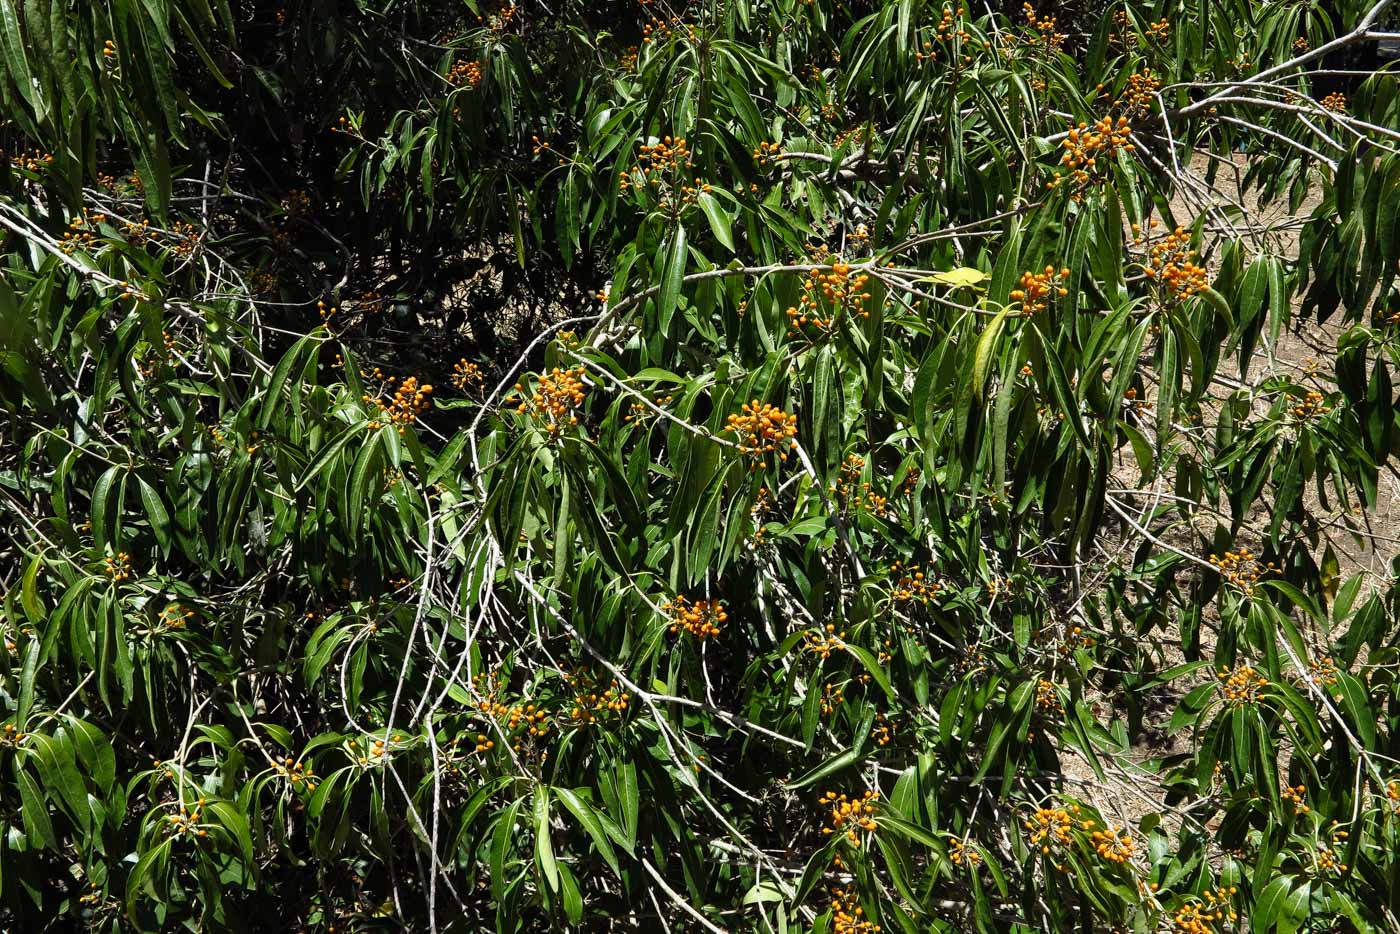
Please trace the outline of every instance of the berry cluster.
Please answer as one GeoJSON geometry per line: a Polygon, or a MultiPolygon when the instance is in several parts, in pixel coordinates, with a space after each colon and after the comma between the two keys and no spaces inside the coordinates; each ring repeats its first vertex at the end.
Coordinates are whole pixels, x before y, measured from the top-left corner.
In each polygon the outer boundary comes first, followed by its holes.
{"type": "MultiPolygon", "coordinates": [[[[607,688],[600,691],[595,687],[584,689],[574,696],[570,709],[569,716],[574,723],[580,725],[592,725],[598,723],[598,715],[611,713],[621,715],[627,711],[630,700],[630,693],[621,690],[618,681],[614,679],[607,688]]],[[[579,682],[580,676],[566,675],[565,680],[570,683],[579,682]]]]}
{"type": "Polygon", "coordinates": [[[656,144],[639,144],[637,163],[619,173],[619,191],[624,193],[633,188],[654,191],[659,197],[658,206],[664,211],[673,207],[682,208],[695,203],[699,194],[712,191],[712,186],[692,177],[693,155],[684,138],[674,138],[667,136],[656,144]]]}
{"type": "Polygon", "coordinates": [[[81,215],[73,219],[61,239],[60,246],[64,253],[71,254],[78,250],[91,250],[96,247],[97,239],[94,228],[107,220],[107,215],[100,213],[93,213],[84,207],[81,215]]]}
{"type": "Polygon", "coordinates": [[[832,915],[832,934],[878,934],[882,927],[864,917],[864,910],[857,895],[851,890],[838,887],[832,887],[830,907],[832,915]]]}
{"type": "Polygon", "coordinates": [[[898,722],[887,718],[881,713],[877,713],[876,721],[872,728],[870,736],[881,747],[886,747],[893,741],[894,735],[898,729],[898,722]]]}
{"type": "Polygon", "coordinates": [[[507,732],[513,732],[523,725],[527,728],[529,735],[535,737],[542,736],[548,731],[547,712],[533,703],[519,703],[511,705],[505,705],[494,699],[478,701],[478,709],[483,713],[500,722],[507,732]]]}
{"type": "Polygon", "coordinates": [[[1031,31],[1026,40],[1027,44],[1034,46],[1043,46],[1047,51],[1056,52],[1062,48],[1067,36],[1057,32],[1057,22],[1055,17],[1042,18],[1038,17],[1030,3],[1023,3],[1023,10],[1027,23],[1031,31]]]}
{"type": "MultiPolygon", "coordinates": [[[[498,673],[491,673],[487,685],[487,674],[480,673],[472,678],[474,692],[483,698],[476,703],[477,709],[483,717],[493,720],[508,734],[514,734],[523,727],[525,732],[517,740],[526,738],[533,739],[543,738],[550,730],[549,715],[544,708],[524,698],[514,704],[505,704],[499,700],[499,693],[502,687],[502,679],[498,673]]],[[[494,749],[495,744],[485,733],[479,733],[476,738],[476,754],[494,749]]],[[[516,741],[512,748],[517,752],[522,751],[522,744],[516,741]]]]}
{"type": "MultiPolygon", "coordinates": [[[[477,733],[475,739],[474,754],[479,754],[492,751],[495,747],[495,742],[485,733],[477,733]]],[[[452,745],[457,746],[460,742],[460,738],[453,738],[452,745]]]]}
{"type": "Polygon", "coordinates": [[[1043,678],[1038,679],[1035,692],[1035,704],[1036,708],[1047,713],[1060,715],[1064,714],[1064,706],[1059,694],[1058,687],[1055,682],[1043,678]]]}
{"type": "Polygon", "coordinates": [[[984,651],[977,648],[969,648],[962,653],[956,667],[956,672],[961,676],[974,676],[985,672],[988,667],[988,660],[984,651]]]}
{"type": "Polygon", "coordinates": [[[1331,688],[1339,683],[1339,670],[1331,656],[1325,656],[1320,659],[1309,661],[1309,671],[1311,679],[1322,688],[1331,688]]]}
{"type": "Polygon", "coordinates": [[[163,367],[172,367],[176,360],[175,351],[176,341],[169,331],[162,330],[162,348],[150,347],[136,363],[137,368],[143,377],[148,378],[152,377],[163,367]]]}
{"type": "Polygon", "coordinates": [[[115,582],[120,582],[130,579],[133,573],[130,555],[123,551],[111,556],[104,557],[104,572],[115,582]]]}
{"type": "Polygon", "coordinates": [[[1305,803],[1306,785],[1300,784],[1296,786],[1285,786],[1281,794],[1282,799],[1292,804],[1294,814],[1307,814],[1311,808],[1305,803]]]}
{"type": "Polygon", "coordinates": [[[772,162],[778,161],[782,157],[782,152],[780,144],[761,141],[758,146],[753,151],[753,157],[759,166],[764,166],[772,162]]]}
{"type": "Polygon", "coordinates": [[[314,791],[317,786],[313,768],[308,764],[287,757],[280,762],[274,763],[274,770],[276,774],[287,779],[294,789],[300,790],[303,785],[305,790],[309,792],[314,791]]]}
{"type": "Polygon", "coordinates": [[[1133,118],[1139,118],[1152,109],[1156,94],[1160,87],[1160,82],[1149,67],[1140,72],[1136,72],[1130,75],[1115,102],[1115,107],[1121,113],[1133,118]]]}
{"type": "Polygon", "coordinates": [[[1143,418],[1152,413],[1155,408],[1152,404],[1139,397],[1139,391],[1134,387],[1129,387],[1125,392],[1124,404],[1126,408],[1139,418],[1143,418]]]}
{"type": "Polygon", "coordinates": [[[810,325],[821,330],[827,330],[844,310],[867,318],[870,311],[863,309],[863,303],[872,297],[871,292],[863,291],[870,277],[862,272],[852,276],[850,264],[838,261],[831,264],[829,273],[818,269],[811,270],[803,283],[803,288],[798,307],[789,307],[786,312],[789,322],[789,334],[797,334],[803,326],[810,325]]]}
{"type": "MultiPolygon", "coordinates": [[[[687,145],[685,139],[666,136],[662,141],[654,144],[640,144],[638,148],[638,160],[632,171],[639,172],[649,184],[658,185],[670,174],[680,170],[693,168],[693,154],[687,145]]],[[[624,190],[631,173],[624,172],[620,174],[620,185],[624,190]]]]}
{"type": "Polygon", "coordinates": [[[1109,165],[1118,152],[1132,153],[1136,146],[1130,141],[1131,131],[1130,122],[1126,116],[1119,116],[1116,122],[1111,116],[1104,116],[1091,125],[1083,121],[1070,128],[1062,145],[1065,150],[1059,162],[1069,171],[1066,175],[1053,177],[1046,186],[1055,189],[1067,181],[1080,188],[1106,177],[1109,165]]]}
{"type": "MultiPolygon", "coordinates": [[[[965,14],[965,9],[959,6],[956,10],[945,6],[942,11],[942,17],[935,30],[933,39],[941,46],[946,46],[956,42],[971,43],[974,37],[958,24],[958,19],[965,14]]],[[[925,41],[922,46],[922,51],[916,51],[915,56],[916,61],[933,60],[939,56],[933,41],[925,41]]],[[[969,64],[972,60],[970,56],[962,56],[962,64],[969,64]]],[[[1054,24],[1052,19],[1051,24],[1052,30],[1054,24]]],[[[983,44],[989,46],[989,42],[983,44]]]]}
{"type": "MultiPolygon", "coordinates": [[[[356,741],[350,741],[348,745],[357,763],[362,767],[366,767],[378,764],[385,760],[385,756],[388,749],[386,742],[381,739],[375,739],[369,749],[363,750],[363,755],[360,747],[356,741]]],[[[403,736],[394,734],[391,741],[396,744],[403,741],[403,736]]]]}
{"type": "Polygon", "coordinates": [[[1238,890],[1235,886],[1214,891],[1207,889],[1204,894],[1204,901],[1195,901],[1182,905],[1175,910],[1172,917],[1174,927],[1177,934],[1217,934],[1216,924],[1232,923],[1238,920],[1238,914],[1230,907],[1229,900],[1238,890]]]}
{"type": "Polygon", "coordinates": [[[1338,851],[1346,846],[1346,840],[1350,834],[1344,830],[1332,830],[1330,844],[1318,844],[1316,858],[1318,873],[1323,874],[1345,874],[1349,869],[1349,865],[1341,861],[1341,857],[1338,851]]]}
{"type": "Polygon", "coordinates": [[[673,16],[668,20],[652,17],[649,22],[643,25],[643,44],[651,44],[668,41],[678,30],[684,30],[692,41],[698,38],[693,26],[683,23],[680,17],[673,16]]]}
{"type": "Polygon", "coordinates": [[[167,629],[184,629],[195,614],[192,610],[178,604],[170,604],[163,609],[160,618],[160,625],[167,629]]]}
{"type": "Polygon", "coordinates": [[[199,825],[202,810],[206,802],[204,798],[199,798],[192,811],[182,804],[179,809],[181,813],[167,815],[168,828],[173,836],[190,835],[201,837],[207,836],[207,829],[199,825]]]}
{"type": "Polygon", "coordinates": [[[469,394],[481,392],[484,388],[484,375],[481,366],[462,358],[454,366],[451,381],[452,385],[460,391],[469,394]]]}
{"type": "MultiPolygon", "coordinates": [[[[1087,829],[1091,822],[1087,821],[1079,821],[1078,815],[1080,811],[1078,805],[1072,805],[1070,809],[1061,808],[1039,807],[1023,822],[1023,827],[1028,833],[1029,842],[1032,847],[1040,849],[1042,854],[1049,855],[1053,846],[1069,846],[1072,842],[1071,832],[1077,822],[1087,829]]],[[[1063,871],[1063,863],[1056,867],[1063,871]]]]}
{"type": "Polygon", "coordinates": [[[32,173],[37,172],[52,165],[54,156],[36,149],[31,151],[22,151],[10,157],[10,163],[12,167],[27,171],[32,173]]]}
{"type": "Polygon", "coordinates": [[[1304,421],[1327,413],[1329,409],[1325,402],[1325,397],[1322,393],[1315,391],[1308,391],[1300,403],[1290,407],[1289,411],[1297,420],[1304,421]]]}
{"type": "Polygon", "coordinates": [[[186,259],[194,255],[200,244],[200,236],[198,228],[192,223],[180,221],[175,221],[171,226],[170,231],[176,239],[169,248],[171,254],[182,259],[186,259]]]}
{"type": "Polygon", "coordinates": [[[356,138],[363,139],[360,128],[357,124],[350,116],[343,115],[337,118],[336,124],[331,127],[331,132],[343,134],[356,138]]]}
{"type": "Polygon", "coordinates": [[[1020,302],[1022,316],[1032,316],[1045,310],[1050,300],[1055,296],[1062,297],[1067,296],[1068,290],[1061,285],[1064,278],[1071,272],[1067,267],[1056,271],[1052,265],[1046,265],[1041,273],[1024,272],[1019,283],[1020,287],[1010,292],[1011,300],[1020,302]]]}
{"type": "MultiPolygon", "coordinates": [[[[820,702],[820,711],[823,716],[831,716],[845,700],[843,687],[831,684],[825,684],[820,702]]],[[[1394,783],[1399,789],[1400,783],[1394,783]]]]}
{"type": "MultiPolygon", "coordinates": [[[[641,402],[635,402],[630,405],[628,414],[623,417],[624,424],[638,423],[654,415],[654,410],[641,402]]],[[[665,395],[658,394],[652,400],[653,405],[660,407],[668,405],[674,401],[674,395],[669,394],[665,395]]]]}
{"type": "Polygon", "coordinates": [[[974,848],[968,847],[959,839],[951,836],[948,840],[948,859],[954,866],[962,866],[965,862],[968,867],[976,867],[981,861],[981,854],[974,848]]]}
{"type": "Polygon", "coordinates": [[[824,634],[815,634],[810,631],[804,632],[804,649],[826,660],[834,651],[845,651],[845,632],[837,632],[833,624],[827,624],[824,634]]]}
{"type": "Polygon", "coordinates": [[[1072,627],[1067,635],[1058,645],[1058,651],[1062,654],[1067,655],[1077,649],[1087,649],[1093,647],[1096,639],[1084,632],[1082,627],[1076,625],[1072,627]]]}
{"type": "Polygon", "coordinates": [[[123,236],[129,241],[135,243],[140,243],[146,241],[150,236],[150,225],[148,219],[143,218],[139,223],[131,222],[124,222],[122,229],[123,236]]]}
{"type": "Polygon", "coordinates": [[[1348,102],[1346,95],[1341,92],[1332,92],[1325,96],[1319,103],[1325,108],[1330,111],[1340,113],[1346,113],[1348,102]]]}
{"type": "Polygon", "coordinates": [[[1131,860],[1135,850],[1135,842],[1126,829],[1120,831],[1112,826],[1105,829],[1093,831],[1090,835],[1090,840],[1099,856],[1109,862],[1121,865],[1131,860]]]}
{"type": "MultiPolygon", "coordinates": [[[[579,424],[576,411],[585,399],[585,386],[581,378],[584,374],[583,366],[565,369],[556,367],[538,378],[534,392],[516,408],[517,414],[530,415],[545,426],[551,438],[557,438],[564,429],[579,424]]],[[[523,397],[526,391],[523,383],[517,383],[513,390],[523,397]]]]}
{"type": "Polygon", "coordinates": [[[1216,567],[1221,576],[1248,595],[1253,593],[1254,585],[1266,574],[1276,570],[1274,562],[1260,563],[1255,555],[1246,548],[1241,548],[1236,551],[1227,551],[1223,557],[1212,554],[1208,556],[1209,563],[1216,567]]]}
{"type": "Polygon", "coordinates": [[[447,76],[449,82],[455,87],[465,88],[469,90],[474,89],[480,84],[483,72],[481,62],[476,60],[467,61],[459,60],[452,65],[447,76]]]}
{"type": "Polygon", "coordinates": [[[1240,663],[1232,670],[1221,669],[1217,674],[1217,679],[1220,683],[1220,687],[1227,702],[1236,706],[1241,706],[1255,701],[1260,690],[1269,686],[1270,682],[1248,664],[1240,663]]]}
{"type": "Polygon", "coordinates": [[[361,292],[351,300],[351,309],[367,315],[380,311],[386,303],[384,296],[376,290],[368,289],[361,292]]]}
{"type": "Polygon", "coordinates": [[[937,599],[942,589],[939,583],[929,580],[917,564],[904,568],[899,561],[891,566],[891,572],[900,575],[892,592],[893,599],[900,603],[916,602],[925,605],[937,599]]]}
{"type": "Polygon", "coordinates": [[[390,401],[386,403],[376,396],[366,395],[362,397],[364,402],[377,406],[380,416],[369,423],[370,429],[376,429],[387,423],[396,426],[399,434],[403,434],[406,427],[416,422],[419,416],[431,408],[431,394],[434,388],[428,384],[420,385],[415,375],[403,378],[390,401]]]}
{"type": "Polygon", "coordinates": [[[850,454],[843,463],[836,482],[830,485],[829,491],[841,504],[843,508],[863,509],[878,517],[882,517],[888,512],[888,498],[874,493],[869,482],[862,482],[861,478],[866,461],[858,455],[850,454]]]}
{"type": "Polygon", "coordinates": [[[78,900],[80,904],[92,906],[96,905],[104,900],[104,895],[98,883],[94,881],[89,883],[89,891],[85,894],[80,896],[78,900]]]}
{"type": "Polygon", "coordinates": [[[280,203],[283,212],[290,215],[304,215],[310,211],[312,204],[311,196],[305,189],[294,188],[289,190],[280,203]]]}
{"type": "MultiPolygon", "coordinates": [[[[1190,234],[1180,225],[1162,240],[1152,246],[1143,271],[1147,277],[1162,284],[1166,290],[1169,300],[1176,301],[1184,300],[1209,287],[1205,268],[1195,262],[1196,254],[1190,246],[1190,234]]],[[[1135,242],[1141,244],[1145,240],[1139,225],[1133,225],[1135,242]]]]}
{"type": "Polygon", "coordinates": [[[700,640],[721,635],[721,624],[727,620],[727,613],[720,601],[703,599],[690,602],[683,596],[678,596],[662,607],[670,619],[670,632],[674,634],[683,630],[700,640]]]}
{"type": "Polygon", "coordinates": [[[833,834],[844,833],[849,842],[858,848],[861,843],[859,833],[864,832],[873,832],[879,827],[875,819],[877,792],[868,789],[860,798],[851,799],[846,795],[828,791],[819,799],[818,803],[830,809],[830,826],[823,826],[822,830],[823,834],[833,834]]]}
{"type": "Polygon", "coordinates": [[[485,4],[481,14],[476,19],[484,24],[495,33],[505,32],[510,26],[517,12],[516,4],[507,0],[494,0],[492,2],[485,4]]]}
{"type": "Polygon", "coordinates": [[[779,460],[785,461],[788,455],[785,448],[796,448],[796,415],[785,412],[770,404],[755,399],[742,405],[741,414],[729,414],[724,430],[737,435],[742,453],[757,461],[756,468],[767,468],[766,455],[777,452],[779,460]]]}

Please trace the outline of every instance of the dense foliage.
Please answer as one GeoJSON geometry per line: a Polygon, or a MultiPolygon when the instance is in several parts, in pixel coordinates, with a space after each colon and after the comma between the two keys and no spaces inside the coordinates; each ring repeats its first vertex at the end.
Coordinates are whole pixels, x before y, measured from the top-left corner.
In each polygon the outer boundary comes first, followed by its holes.
{"type": "Polygon", "coordinates": [[[504,0],[0,0],[0,629],[0,927],[15,931],[676,930],[680,931],[1400,931],[1400,584],[1395,370],[1400,361],[1400,94],[1377,43],[1395,31],[1386,2],[1187,0],[966,8],[919,0],[619,0],[509,4],[504,0]]]}

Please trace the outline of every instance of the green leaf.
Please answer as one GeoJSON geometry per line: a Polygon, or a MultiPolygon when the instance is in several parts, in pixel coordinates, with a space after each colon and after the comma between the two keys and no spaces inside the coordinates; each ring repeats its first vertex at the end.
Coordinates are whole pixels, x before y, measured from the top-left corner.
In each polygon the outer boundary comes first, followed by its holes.
{"type": "Polygon", "coordinates": [[[126,881],[127,891],[126,903],[128,916],[136,917],[136,901],[143,891],[153,899],[160,900],[165,886],[164,873],[174,838],[167,838],[141,856],[132,868],[126,881]],[[157,889],[157,881],[161,888],[157,889]]]}
{"type": "Polygon", "coordinates": [[[124,486],[125,468],[120,465],[113,465],[102,474],[93,488],[91,503],[90,516],[95,547],[101,550],[111,548],[115,549],[120,543],[116,540],[116,516],[120,512],[122,495],[120,491],[114,496],[113,489],[118,477],[122,477],[124,486]]]}
{"type": "MultiPolygon", "coordinates": [[[[367,503],[371,501],[371,486],[373,486],[374,500],[378,499],[382,457],[381,432],[374,432],[358,454],[351,473],[345,520],[348,535],[354,538],[363,518],[367,503]]],[[[392,432],[396,429],[392,425],[383,427],[383,432],[392,432]]]]}
{"type": "Polygon", "coordinates": [[[1311,883],[1289,876],[1279,876],[1270,881],[1257,898],[1250,916],[1251,930],[1265,934],[1275,930],[1281,934],[1294,934],[1306,917],[1311,883]]]}
{"type": "Polygon", "coordinates": [[[851,748],[830,758],[794,781],[788,783],[785,787],[792,791],[809,786],[832,774],[855,765],[862,760],[862,756],[858,748],[851,748]]]}
{"type": "Polygon", "coordinates": [[[988,324],[979,338],[974,354],[971,388],[975,398],[979,403],[983,402],[987,379],[996,350],[996,343],[1012,307],[1008,306],[1000,311],[988,324]]]}
{"type": "Polygon", "coordinates": [[[506,882],[506,858],[515,835],[515,825],[523,799],[517,799],[498,817],[492,837],[489,856],[490,879],[493,900],[499,903],[503,902],[506,882]]]}
{"type": "Polygon", "coordinates": [[[90,815],[87,805],[87,789],[76,767],[71,741],[66,732],[60,731],[52,737],[34,733],[30,739],[44,788],[51,800],[66,805],[67,812],[78,820],[81,830],[86,834],[90,815]]]}
{"type": "Polygon", "coordinates": [[[1217,314],[1225,323],[1227,329],[1233,331],[1235,326],[1233,313],[1228,302],[1223,295],[1211,288],[1203,288],[1197,293],[1217,314]]]}
{"type": "Polygon", "coordinates": [[[687,252],[685,228],[678,225],[674,231],[665,254],[665,259],[657,302],[658,309],[664,320],[677,306],[679,299],[686,264],[687,252]]]}
{"type": "Polygon", "coordinates": [[[312,346],[313,336],[307,335],[296,342],[290,350],[285,353],[270,377],[267,387],[263,395],[263,402],[257,421],[258,430],[265,430],[281,407],[282,401],[281,397],[293,368],[301,359],[306,350],[312,346]]]}
{"type": "Polygon", "coordinates": [[[1041,349],[1054,396],[1065,416],[1064,421],[1071,427],[1076,438],[1085,450],[1091,447],[1090,441],[1083,423],[1083,418],[1078,401],[1070,385],[1062,362],[1037,322],[1036,331],[1040,338],[1041,349]]]}
{"type": "Polygon", "coordinates": [[[534,798],[533,815],[535,827],[536,851],[537,863],[551,891],[559,892],[559,876],[557,864],[551,841],[550,829],[549,786],[541,785],[536,788],[534,798]]]}
{"type": "Polygon", "coordinates": [[[898,701],[896,693],[890,682],[887,674],[879,663],[875,655],[863,647],[852,644],[843,640],[842,644],[847,652],[860,661],[891,701],[898,701]]]}
{"type": "Polygon", "coordinates": [[[730,219],[713,195],[707,192],[701,192],[697,200],[709,223],[711,229],[717,240],[731,252],[736,250],[733,238],[730,219]]]}
{"type": "Polygon", "coordinates": [[[943,844],[930,832],[919,826],[903,819],[881,814],[877,819],[877,823],[880,828],[893,831],[909,839],[919,843],[941,854],[943,850],[943,844]]]}
{"type": "Polygon", "coordinates": [[[171,525],[170,516],[159,493],[138,475],[137,479],[141,498],[153,532],[163,552],[168,555],[170,551],[171,535],[171,525]]]}
{"type": "Polygon", "coordinates": [[[25,646],[19,686],[19,693],[14,716],[15,723],[22,724],[26,723],[33,705],[37,671],[40,665],[42,645],[38,639],[30,639],[25,646]]]}
{"type": "MultiPolygon", "coordinates": [[[[14,0],[0,0],[0,46],[3,50],[9,73],[22,96],[35,109],[37,120],[42,121],[46,115],[46,106],[31,70],[26,53],[28,43],[20,27],[14,0]]],[[[57,67],[67,67],[65,62],[57,67]]]]}
{"type": "Polygon", "coordinates": [[[1341,708],[1347,716],[1353,731],[1367,751],[1374,751],[1376,744],[1376,717],[1369,702],[1365,688],[1356,677],[1346,672],[1338,672],[1336,676],[1341,708]]]}
{"type": "Polygon", "coordinates": [[[34,779],[25,769],[15,769],[15,777],[19,787],[21,802],[21,814],[26,834],[43,848],[57,852],[59,847],[44,796],[34,779]]]}
{"type": "Polygon", "coordinates": [[[570,924],[576,925],[582,920],[583,912],[583,904],[582,895],[577,880],[567,864],[559,864],[558,869],[561,886],[561,899],[564,909],[566,918],[570,924]]]}
{"type": "Polygon", "coordinates": [[[360,423],[348,427],[327,444],[321,447],[296,485],[295,491],[299,492],[303,489],[323,471],[327,469],[329,465],[355,435],[366,429],[360,423]]]}
{"type": "Polygon", "coordinates": [[[632,762],[620,762],[615,768],[615,773],[622,812],[622,825],[630,846],[635,847],[638,828],[640,800],[636,768],[632,762]]]}
{"type": "Polygon", "coordinates": [[[600,854],[609,867],[620,876],[621,872],[612,845],[600,819],[591,806],[574,791],[557,786],[552,789],[555,795],[579,821],[592,839],[600,854]]]}

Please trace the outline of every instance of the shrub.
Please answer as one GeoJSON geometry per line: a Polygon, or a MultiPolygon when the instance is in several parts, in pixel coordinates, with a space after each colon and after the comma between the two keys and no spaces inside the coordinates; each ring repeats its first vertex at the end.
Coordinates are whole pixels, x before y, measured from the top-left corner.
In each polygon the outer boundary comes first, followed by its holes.
{"type": "Polygon", "coordinates": [[[84,5],[1,0],[0,369],[1,628],[0,921],[13,930],[328,930],[1190,931],[1386,930],[1393,926],[1398,830],[1395,394],[1389,367],[1400,364],[1400,107],[1393,68],[1329,65],[1374,44],[1388,4],[1121,3],[983,10],[907,0],[604,4],[152,0],[84,5]]]}

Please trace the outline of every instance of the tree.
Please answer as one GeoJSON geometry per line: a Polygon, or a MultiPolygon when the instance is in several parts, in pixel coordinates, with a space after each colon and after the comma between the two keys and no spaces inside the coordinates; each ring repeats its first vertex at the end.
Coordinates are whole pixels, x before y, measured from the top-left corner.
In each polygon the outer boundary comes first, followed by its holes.
{"type": "Polygon", "coordinates": [[[1394,366],[1400,363],[1400,110],[1394,69],[1364,57],[1387,32],[1388,3],[1099,3],[980,11],[911,0],[512,5],[403,0],[0,2],[0,228],[0,525],[1,654],[0,921],[14,930],[361,930],[1264,931],[1393,930],[1399,806],[1394,366]]]}

